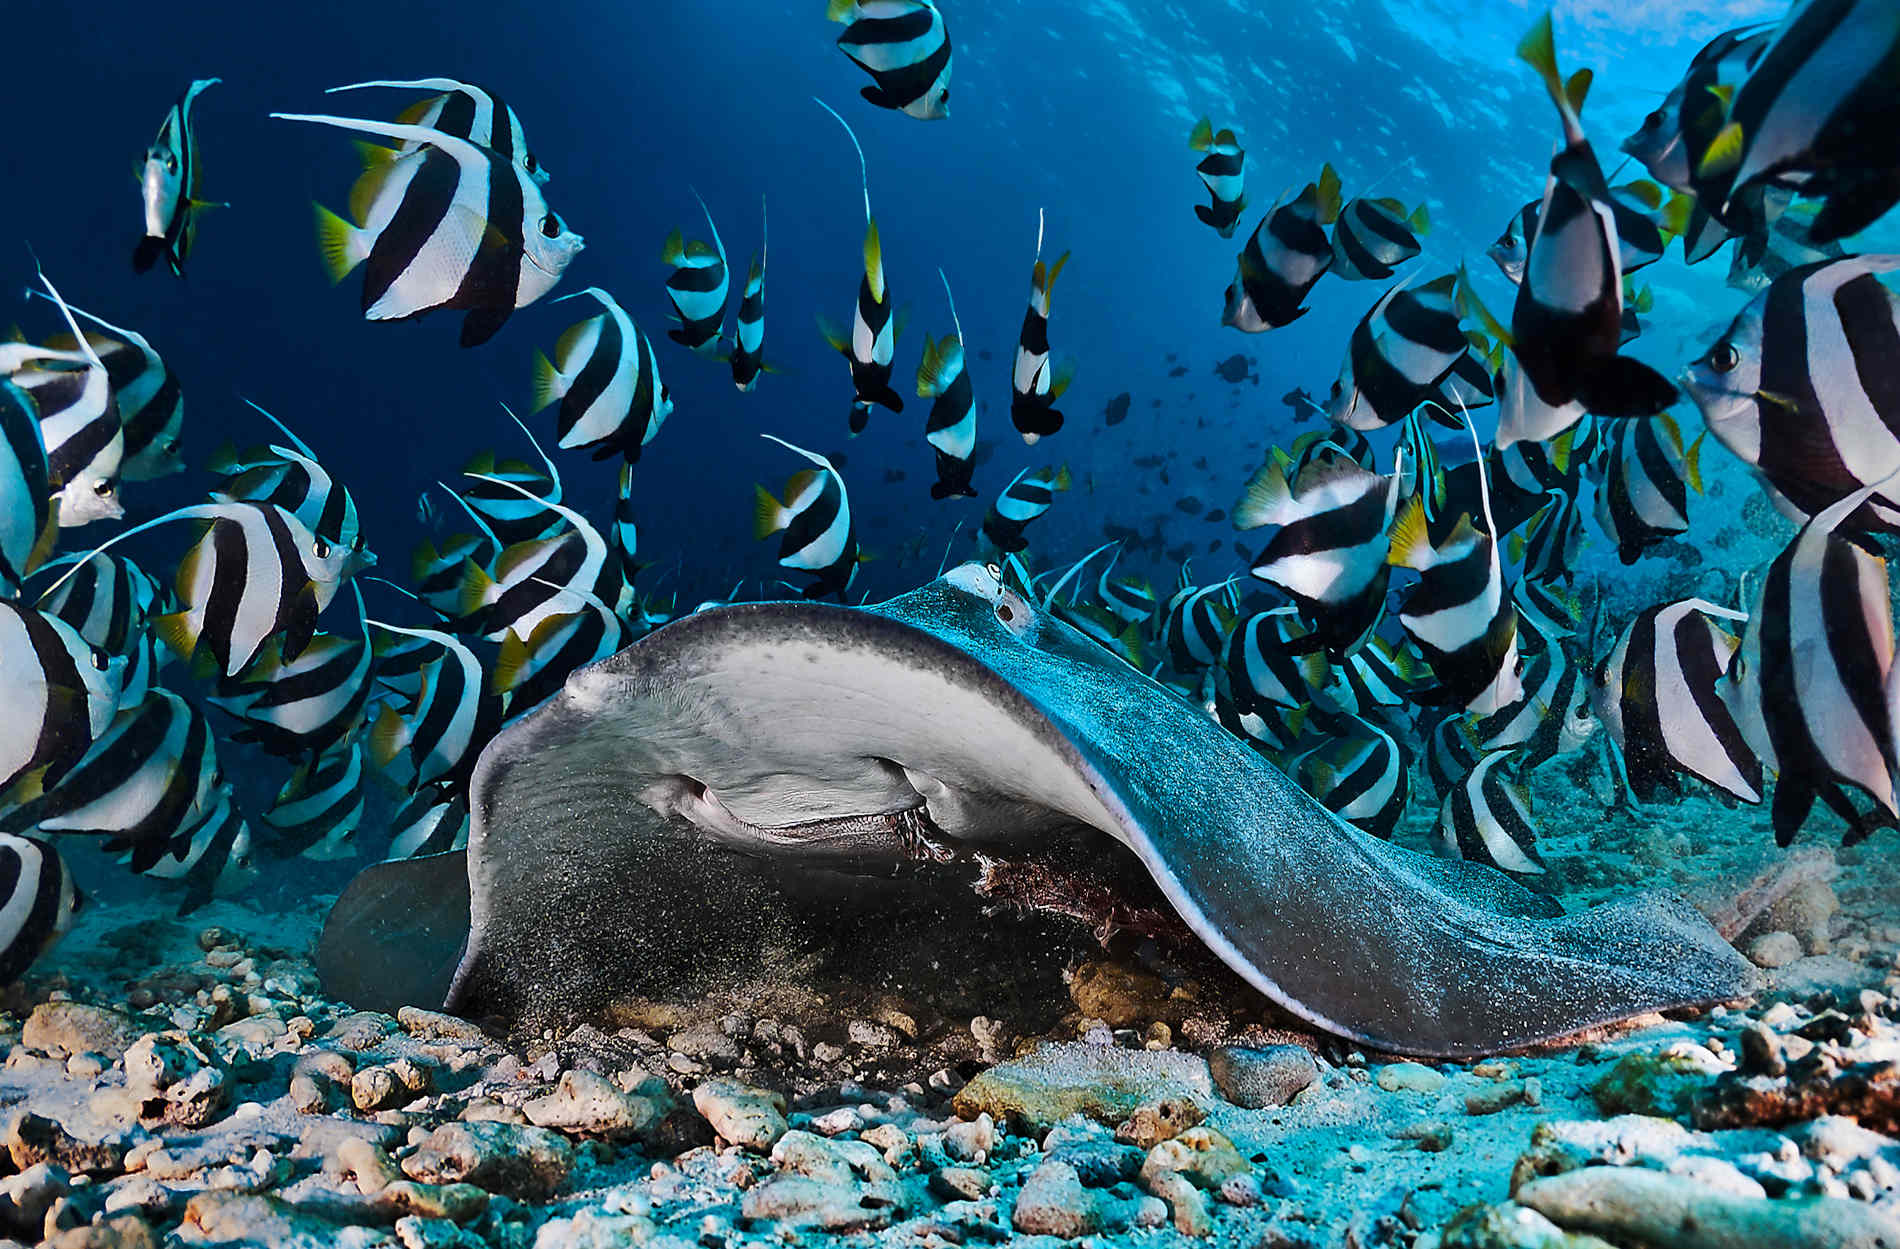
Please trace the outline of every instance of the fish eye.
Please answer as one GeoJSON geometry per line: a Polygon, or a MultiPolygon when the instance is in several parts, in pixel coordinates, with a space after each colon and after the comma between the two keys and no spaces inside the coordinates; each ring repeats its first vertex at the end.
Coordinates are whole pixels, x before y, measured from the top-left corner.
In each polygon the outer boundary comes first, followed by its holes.
{"type": "Polygon", "coordinates": [[[317,559],[322,560],[328,559],[331,553],[331,548],[328,542],[318,537],[314,542],[314,553],[317,559]]]}
{"type": "Polygon", "coordinates": [[[91,664],[94,670],[102,673],[108,671],[109,661],[105,653],[94,647],[91,652],[91,664]]]}
{"type": "Polygon", "coordinates": [[[557,214],[549,213],[543,217],[540,227],[542,233],[545,237],[552,238],[559,237],[564,231],[564,226],[557,214]]]}
{"type": "Polygon", "coordinates": [[[1707,358],[1709,366],[1719,373],[1727,373],[1732,371],[1740,364],[1740,355],[1732,343],[1724,340],[1712,347],[1707,358]]]}
{"type": "Polygon", "coordinates": [[[1002,574],[1000,566],[994,563],[984,565],[986,572],[1000,584],[1002,580],[1002,574]]]}
{"type": "Polygon", "coordinates": [[[166,168],[168,173],[176,173],[178,168],[178,163],[175,156],[168,154],[166,158],[166,168]]]}
{"type": "Polygon", "coordinates": [[[539,171],[539,165],[537,160],[533,153],[529,152],[524,155],[524,167],[531,175],[539,171]]]}
{"type": "Polygon", "coordinates": [[[94,484],[93,489],[97,497],[110,498],[116,489],[116,483],[109,479],[102,479],[94,484]]]}
{"type": "Polygon", "coordinates": [[[165,453],[174,453],[178,450],[180,443],[179,439],[174,438],[168,440],[164,443],[162,448],[165,453]]]}

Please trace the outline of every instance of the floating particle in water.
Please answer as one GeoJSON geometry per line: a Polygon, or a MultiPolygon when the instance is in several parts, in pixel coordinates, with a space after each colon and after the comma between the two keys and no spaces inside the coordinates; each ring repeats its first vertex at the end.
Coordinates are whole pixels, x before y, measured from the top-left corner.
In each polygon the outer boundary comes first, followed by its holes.
{"type": "Polygon", "coordinates": [[[1227,516],[1225,509],[1215,508],[1206,512],[1203,518],[1206,522],[1217,523],[1226,520],[1227,516]]]}
{"type": "Polygon", "coordinates": [[[1200,514],[1204,509],[1203,503],[1196,496],[1188,495],[1182,497],[1176,501],[1175,506],[1177,510],[1191,516],[1200,514]]]}
{"type": "Polygon", "coordinates": [[[1128,415],[1132,400],[1130,392],[1122,392],[1109,401],[1104,412],[1106,426],[1112,427],[1123,422],[1128,415]]]}

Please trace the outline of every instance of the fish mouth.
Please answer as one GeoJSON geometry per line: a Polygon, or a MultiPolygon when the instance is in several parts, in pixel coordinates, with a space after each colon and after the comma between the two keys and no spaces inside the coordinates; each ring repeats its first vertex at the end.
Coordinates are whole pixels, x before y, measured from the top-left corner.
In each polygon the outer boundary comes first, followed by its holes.
{"type": "Polygon", "coordinates": [[[532,250],[525,249],[523,254],[535,269],[553,279],[558,279],[564,272],[565,268],[578,253],[584,249],[585,244],[582,236],[574,235],[572,244],[560,258],[560,268],[551,268],[536,257],[532,250]]]}

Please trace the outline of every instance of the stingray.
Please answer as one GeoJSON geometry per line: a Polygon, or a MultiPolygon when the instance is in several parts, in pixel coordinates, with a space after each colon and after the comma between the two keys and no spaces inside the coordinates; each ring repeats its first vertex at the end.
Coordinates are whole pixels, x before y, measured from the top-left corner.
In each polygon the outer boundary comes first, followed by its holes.
{"type": "MultiPolygon", "coordinates": [[[[380,866],[362,873],[333,909],[318,962],[336,993],[387,1000],[438,1001],[450,1012],[515,1022],[583,1018],[639,984],[688,982],[707,973],[707,946],[743,930],[756,958],[787,937],[779,918],[817,905],[806,933],[826,930],[839,897],[906,878],[928,881],[851,943],[926,944],[949,907],[984,913],[967,888],[971,866],[1005,898],[1012,879],[1032,881],[1016,898],[1084,909],[1091,887],[1066,885],[1060,871],[1129,864],[1157,906],[1126,905],[1094,919],[1187,933],[1283,1011],[1324,1032],[1390,1053],[1459,1058],[1525,1046],[1647,1013],[1737,999],[1756,988],[1755,972],[1685,900],[1651,891],[1573,913],[1490,867],[1414,853],[1346,825],[1195,705],[1145,677],[1005,586],[993,567],[970,563],[883,605],[855,608],[794,601],[733,605],[686,616],[569,678],[561,694],[494,738],[472,778],[467,852],[380,866]]],[[[982,982],[981,952],[949,950],[945,974],[982,982]]]]}

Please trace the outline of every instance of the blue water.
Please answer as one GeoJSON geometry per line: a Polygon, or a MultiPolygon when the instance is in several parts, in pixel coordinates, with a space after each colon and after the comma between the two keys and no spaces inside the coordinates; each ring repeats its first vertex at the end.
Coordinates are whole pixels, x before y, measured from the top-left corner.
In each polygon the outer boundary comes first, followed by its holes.
{"type": "MultiPolygon", "coordinates": [[[[239,394],[277,412],[353,488],[384,568],[407,566],[418,493],[484,448],[526,452],[499,403],[526,408],[532,351],[549,349],[581,305],[528,307],[484,348],[456,347],[457,313],[396,325],[363,322],[355,274],[331,290],[317,261],[309,201],[341,208],[358,165],[342,132],[267,119],[271,110],[394,116],[417,92],[322,93],[325,87],[377,77],[459,76],[490,84],[513,104],[552,179],[547,198],[588,241],[557,292],[607,287],[655,340],[677,410],[637,467],[643,557],[681,569],[669,582],[688,601],[775,576],[773,545],[749,538],[753,481],[776,487],[798,464],[759,432],[838,454],[869,552],[858,587],[880,598],[928,577],[960,520],[959,557],[988,500],[1020,466],[1070,463],[1078,483],[1032,535],[1051,557],[1093,547],[1105,521],[1145,529],[1159,517],[1168,547],[1192,546],[1202,581],[1242,570],[1230,527],[1174,510],[1183,493],[1225,508],[1266,444],[1298,433],[1279,397],[1296,384],[1323,396],[1351,327],[1381,287],[1323,281],[1297,325],[1254,338],[1220,326],[1221,296],[1246,233],[1275,196],[1334,162],[1348,185],[1430,205],[1427,264],[1469,257],[1494,301],[1507,290],[1478,253],[1538,190],[1555,127],[1548,101],[1510,49],[1535,14],[1526,3],[1097,3],[943,2],[957,50],[951,119],[931,124],[868,106],[819,3],[643,3],[540,7],[339,3],[265,14],[252,4],[30,3],[9,12],[11,130],[0,223],[0,275],[17,291],[31,278],[28,241],[72,302],[147,334],[185,382],[187,474],[125,489],[133,520],[202,498],[212,449],[265,438],[239,394]],[[980,499],[932,504],[922,399],[846,438],[847,368],[816,333],[814,314],[849,317],[863,229],[855,154],[813,94],[841,109],[863,138],[894,300],[909,312],[895,382],[908,397],[923,336],[951,328],[936,267],[953,282],[982,402],[980,499]],[[723,367],[667,342],[660,243],[672,227],[705,237],[692,187],[712,206],[739,281],[758,240],[760,196],[772,202],[766,357],[782,371],[741,396],[723,367]],[[223,77],[196,105],[207,195],[232,205],[205,216],[186,280],[129,270],[140,218],[133,168],[166,109],[194,76],[223,77]],[[1039,208],[1048,210],[1048,251],[1075,253],[1055,291],[1052,342],[1078,365],[1064,432],[1029,450],[1008,425],[1008,367],[1027,292],[1039,208]],[[1231,242],[1198,224],[1188,128],[1202,113],[1236,127],[1249,152],[1249,210],[1231,242]],[[1211,365],[1237,350],[1257,357],[1260,384],[1228,385],[1211,365]],[[1120,391],[1134,395],[1127,423],[1103,431],[1101,410],[1120,391]],[[1168,485],[1132,459],[1167,455],[1168,485]]],[[[1557,6],[1559,50],[1600,73],[1585,118],[1607,158],[1707,37],[1775,6],[1622,1],[1557,6]]],[[[1720,261],[1693,272],[1672,261],[1651,269],[1659,311],[1634,353],[1674,371],[1743,298],[1721,287],[1720,261]]],[[[570,495],[603,523],[612,504],[612,467],[563,456],[570,495]]],[[[34,337],[53,332],[48,309],[6,301],[34,337]]],[[[65,535],[68,550],[108,536],[103,525],[65,535]]],[[[158,536],[150,561],[168,565],[178,536],[158,536]]],[[[1160,584],[1174,568],[1140,557],[1160,584]]]]}

